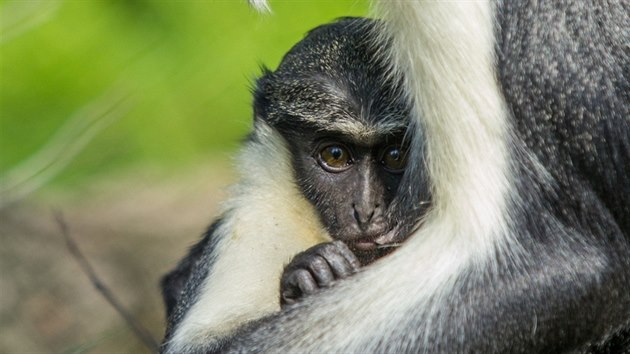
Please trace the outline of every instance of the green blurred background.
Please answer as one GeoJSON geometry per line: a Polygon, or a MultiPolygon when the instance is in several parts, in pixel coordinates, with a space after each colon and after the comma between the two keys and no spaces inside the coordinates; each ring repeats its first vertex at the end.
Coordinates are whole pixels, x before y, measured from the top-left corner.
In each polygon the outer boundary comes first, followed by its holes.
{"type": "Polygon", "coordinates": [[[66,250],[52,211],[62,212],[76,240],[103,279],[157,339],[163,334],[163,315],[158,288],[159,276],[172,267],[217,212],[217,203],[226,196],[226,187],[236,178],[229,161],[251,124],[250,89],[263,64],[274,69],[284,53],[310,29],[339,17],[367,15],[366,1],[271,1],[272,15],[257,14],[242,1],[166,0],[113,0],[33,1],[0,1],[0,246],[0,352],[134,352],[145,350],[91,285],[66,250]]]}

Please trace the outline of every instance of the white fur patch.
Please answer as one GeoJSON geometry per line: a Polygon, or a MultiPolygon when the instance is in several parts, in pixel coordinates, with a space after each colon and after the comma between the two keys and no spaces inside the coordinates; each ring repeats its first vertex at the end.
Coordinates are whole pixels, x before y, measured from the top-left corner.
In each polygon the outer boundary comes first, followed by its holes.
{"type": "Polygon", "coordinates": [[[447,224],[437,229],[452,230],[455,237],[466,241],[470,250],[483,252],[492,249],[496,242],[504,240],[505,211],[509,178],[507,143],[507,110],[494,73],[494,45],[493,10],[489,1],[469,1],[441,2],[437,1],[413,2],[402,1],[382,3],[389,28],[395,40],[391,56],[395,70],[403,73],[406,81],[406,91],[415,104],[415,116],[419,118],[426,142],[426,156],[434,199],[433,210],[425,222],[447,224]]]}
{"type": "Polygon", "coordinates": [[[179,353],[203,344],[211,343],[221,336],[233,331],[241,324],[279,310],[280,277],[284,266],[297,253],[319,243],[331,240],[318,221],[314,208],[304,198],[295,185],[288,152],[283,138],[266,125],[257,127],[258,140],[265,143],[250,142],[244,150],[238,163],[242,173],[242,179],[234,190],[234,196],[226,203],[227,217],[214,237],[222,238],[216,249],[218,255],[198,298],[176,330],[168,346],[168,353],[179,353]]]}

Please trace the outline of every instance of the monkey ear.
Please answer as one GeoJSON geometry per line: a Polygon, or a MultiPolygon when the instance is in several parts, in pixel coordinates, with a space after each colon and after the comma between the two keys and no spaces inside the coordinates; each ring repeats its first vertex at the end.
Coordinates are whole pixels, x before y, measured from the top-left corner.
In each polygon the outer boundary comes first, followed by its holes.
{"type": "Polygon", "coordinates": [[[274,86],[275,78],[273,73],[265,67],[262,67],[262,75],[256,80],[255,85],[252,91],[253,95],[253,106],[254,120],[263,120],[269,123],[272,118],[273,104],[271,95],[274,91],[274,86]]]}

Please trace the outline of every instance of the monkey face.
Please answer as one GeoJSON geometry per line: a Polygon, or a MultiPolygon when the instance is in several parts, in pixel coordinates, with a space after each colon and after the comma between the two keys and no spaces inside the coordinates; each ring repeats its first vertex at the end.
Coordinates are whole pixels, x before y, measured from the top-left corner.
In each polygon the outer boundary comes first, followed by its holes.
{"type": "Polygon", "coordinates": [[[396,194],[406,166],[406,149],[402,141],[403,134],[380,137],[369,143],[355,141],[341,134],[322,133],[310,135],[306,134],[291,137],[289,144],[293,153],[293,163],[296,180],[304,195],[315,207],[319,213],[323,224],[334,239],[342,240],[357,252],[373,252],[381,245],[391,242],[396,232],[396,221],[389,209],[396,194]]]}

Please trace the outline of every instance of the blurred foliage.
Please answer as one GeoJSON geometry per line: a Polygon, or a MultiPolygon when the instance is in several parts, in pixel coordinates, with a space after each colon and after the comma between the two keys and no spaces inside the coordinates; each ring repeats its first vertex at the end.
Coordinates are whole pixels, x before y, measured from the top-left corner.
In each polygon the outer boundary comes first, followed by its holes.
{"type": "MultiPolygon", "coordinates": [[[[176,168],[235,148],[251,125],[250,89],[263,64],[275,68],[284,53],[311,28],[342,16],[362,16],[367,14],[367,3],[359,1],[271,1],[273,15],[260,15],[249,8],[244,1],[107,0],[65,1],[48,0],[36,1],[0,1],[0,176],[6,174],[39,150],[68,122],[87,125],[100,116],[108,116],[112,123],[93,130],[94,136],[51,182],[56,185],[67,186],[87,181],[95,176],[125,167],[149,164],[167,169],[176,168]]],[[[70,144],[83,135],[78,127],[76,132],[61,137],[70,144]]]]}

